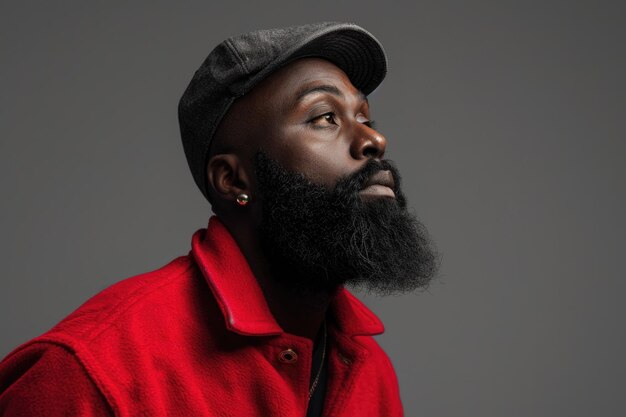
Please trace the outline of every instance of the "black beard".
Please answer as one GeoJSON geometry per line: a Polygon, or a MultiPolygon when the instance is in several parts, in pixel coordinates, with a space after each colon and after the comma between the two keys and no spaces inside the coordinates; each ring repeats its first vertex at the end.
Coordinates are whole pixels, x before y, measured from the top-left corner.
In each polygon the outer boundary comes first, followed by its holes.
{"type": "Polygon", "coordinates": [[[400,177],[395,167],[387,160],[377,161],[371,160],[358,172],[340,179],[333,189],[313,183],[302,174],[289,172],[264,152],[258,152],[255,163],[262,208],[262,219],[260,227],[261,244],[271,266],[272,277],[297,295],[307,295],[322,292],[331,292],[341,285],[348,284],[384,295],[402,293],[427,286],[436,273],[438,265],[438,256],[425,228],[406,208],[406,200],[400,189],[400,177]],[[367,179],[380,170],[390,170],[394,178],[396,199],[382,197],[363,201],[358,193],[367,179]]]}

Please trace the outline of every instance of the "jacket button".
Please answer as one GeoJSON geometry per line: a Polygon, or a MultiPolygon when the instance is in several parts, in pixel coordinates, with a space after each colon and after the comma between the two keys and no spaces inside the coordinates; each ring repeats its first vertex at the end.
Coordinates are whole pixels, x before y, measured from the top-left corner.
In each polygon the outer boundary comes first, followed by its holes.
{"type": "Polygon", "coordinates": [[[295,351],[291,349],[288,349],[281,352],[280,352],[279,356],[279,360],[284,363],[295,363],[297,360],[298,356],[295,351]]]}

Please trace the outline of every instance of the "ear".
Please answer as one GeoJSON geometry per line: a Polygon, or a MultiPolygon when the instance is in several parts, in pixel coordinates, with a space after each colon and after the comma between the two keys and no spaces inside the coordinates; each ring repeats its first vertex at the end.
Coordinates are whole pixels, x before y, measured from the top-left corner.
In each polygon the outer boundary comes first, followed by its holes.
{"type": "Polygon", "coordinates": [[[235,201],[238,195],[244,193],[250,195],[250,181],[245,169],[239,156],[232,154],[222,154],[214,155],[209,161],[207,165],[207,176],[209,191],[214,193],[220,199],[231,201],[235,201]]]}

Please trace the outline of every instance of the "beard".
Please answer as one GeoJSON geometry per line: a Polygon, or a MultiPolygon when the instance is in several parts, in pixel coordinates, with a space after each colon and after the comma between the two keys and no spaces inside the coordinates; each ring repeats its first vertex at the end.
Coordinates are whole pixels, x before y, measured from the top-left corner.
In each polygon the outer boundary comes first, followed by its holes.
{"type": "Polygon", "coordinates": [[[297,295],[309,295],[322,292],[331,292],[346,284],[383,295],[396,294],[427,287],[438,270],[438,254],[425,228],[406,207],[406,199],[400,188],[400,177],[394,165],[388,160],[377,161],[371,160],[359,171],[342,178],[331,188],[314,183],[301,174],[288,171],[264,152],[257,152],[255,165],[262,208],[262,217],[259,233],[263,250],[269,261],[272,278],[297,295]],[[364,202],[358,194],[369,177],[381,170],[389,170],[394,177],[396,198],[375,198],[364,202]]]}

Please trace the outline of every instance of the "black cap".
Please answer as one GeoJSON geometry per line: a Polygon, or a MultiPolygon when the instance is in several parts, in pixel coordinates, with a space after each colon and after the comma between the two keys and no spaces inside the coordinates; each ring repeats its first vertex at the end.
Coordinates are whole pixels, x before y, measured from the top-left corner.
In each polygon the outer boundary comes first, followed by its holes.
{"type": "Polygon", "coordinates": [[[367,95],[373,91],[384,79],[387,68],[386,56],[380,42],[371,34],[356,24],[333,22],[324,22],[298,26],[255,31],[229,38],[213,49],[194,75],[179,102],[178,113],[182,140],[188,163],[195,181],[204,195],[208,200],[206,171],[207,157],[212,139],[218,125],[235,99],[245,94],[275,70],[296,59],[306,57],[319,57],[329,60],[345,72],[354,86],[367,95]]]}

